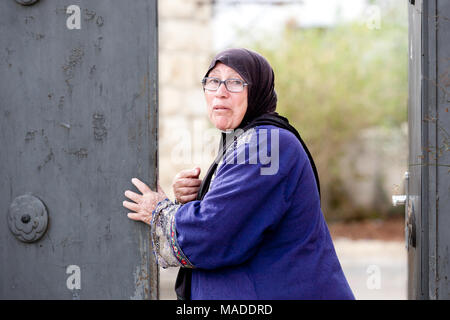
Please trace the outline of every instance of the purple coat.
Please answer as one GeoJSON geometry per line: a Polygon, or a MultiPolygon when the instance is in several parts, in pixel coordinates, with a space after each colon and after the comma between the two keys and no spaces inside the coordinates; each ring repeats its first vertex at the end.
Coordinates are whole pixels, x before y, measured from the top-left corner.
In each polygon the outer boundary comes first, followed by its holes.
{"type": "Polygon", "coordinates": [[[298,139],[290,131],[269,125],[257,127],[250,140],[240,139],[233,149],[234,157],[228,154],[228,161],[220,165],[203,200],[190,202],[181,206],[175,214],[176,248],[180,260],[192,268],[191,299],[355,299],[337,257],[320,205],[320,199],[314,175],[306,153],[298,139]],[[262,161],[264,153],[270,156],[270,163],[262,161]]]}

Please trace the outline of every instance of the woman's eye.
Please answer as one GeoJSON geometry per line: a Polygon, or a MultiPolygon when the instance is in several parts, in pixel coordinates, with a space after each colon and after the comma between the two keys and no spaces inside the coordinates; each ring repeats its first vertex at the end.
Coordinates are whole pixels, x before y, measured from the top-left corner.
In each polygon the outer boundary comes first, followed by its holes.
{"type": "Polygon", "coordinates": [[[234,86],[238,86],[241,85],[242,82],[239,80],[229,80],[229,84],[234,86]]]}
{"type": "Polygon", "coordinates": [[[210,84],[218,84],[219,82],[219,80],[217,79],[208,79],[207,83],[210,84]]]}

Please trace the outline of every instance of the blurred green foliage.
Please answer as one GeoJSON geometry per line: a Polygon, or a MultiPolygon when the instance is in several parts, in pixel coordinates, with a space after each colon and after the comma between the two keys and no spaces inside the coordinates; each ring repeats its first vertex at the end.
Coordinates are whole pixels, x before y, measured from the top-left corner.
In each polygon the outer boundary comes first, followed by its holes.
{"type": "Polygon", "coordinates": [[[407,9],[397,7],[383,12],[380,28],[369,28],[366,24],[359,22],[341,24],[331,28],[300,28],[291,23],[287,24],[281,37],[275,40],[245,45],[266,57],[274,69],[278,102],[277,111],[288,118],[299,131],[314,157],[319,172],[322,191],[322,207],[328,220],[382,217],[393,212],[380,212],[353,207],[351,197],[340,187],[343,178],[339,171],[339,160],[342,155],[343,146],[349,143],[365,128],[378,126],[397,127],[407,120],[407,107],[408,85],[407,79],[408,45],[407,21],[400,20],[398,11],[407,9]]]}

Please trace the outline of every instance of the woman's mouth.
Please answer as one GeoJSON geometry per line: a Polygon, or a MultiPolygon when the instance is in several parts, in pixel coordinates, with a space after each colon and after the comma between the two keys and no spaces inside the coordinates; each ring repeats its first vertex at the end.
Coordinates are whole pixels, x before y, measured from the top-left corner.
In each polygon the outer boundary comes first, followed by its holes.
{"type": "Polygon", "coordinates": [[[213,109],[215,111],[223,111],[230,110],[230,108],[224,106],[218,105],[216,106],[214,106],[213,109]]]}

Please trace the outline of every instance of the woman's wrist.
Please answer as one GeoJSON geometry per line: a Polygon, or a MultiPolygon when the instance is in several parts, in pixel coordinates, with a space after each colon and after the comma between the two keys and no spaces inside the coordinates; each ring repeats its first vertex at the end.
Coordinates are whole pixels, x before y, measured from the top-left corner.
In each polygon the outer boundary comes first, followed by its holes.
{"type": "Polygon", "coordinates": [[[155,208],[152,212],[153,217],[154,216],[156,212],[157,213],[166,208],[170,205],[173,204],[166,196],[165,198],[161,200],[156,204],[155,208]]]}

